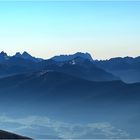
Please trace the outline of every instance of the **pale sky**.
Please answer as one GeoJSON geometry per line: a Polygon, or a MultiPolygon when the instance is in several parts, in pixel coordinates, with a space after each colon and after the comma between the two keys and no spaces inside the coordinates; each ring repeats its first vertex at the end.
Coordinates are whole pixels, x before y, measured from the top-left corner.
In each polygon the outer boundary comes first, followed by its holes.
{"type": "Polygon", "coordinates": [[[140,55],[140,1],[107,1],[88,1],[90,2],[82,1],[45,1],[39,2],[41,1],[8,2],[0,2],[0,51],[4,51],[11,55],[12,55],[16,52],[20,52],[27,51],[33,55],[39,57],[48,58],[54,55],[65,54],[69,54],[77,52],[89,52],[94,58],[99,59],[104,59],[119,56],[136,56],[140,55]]]}

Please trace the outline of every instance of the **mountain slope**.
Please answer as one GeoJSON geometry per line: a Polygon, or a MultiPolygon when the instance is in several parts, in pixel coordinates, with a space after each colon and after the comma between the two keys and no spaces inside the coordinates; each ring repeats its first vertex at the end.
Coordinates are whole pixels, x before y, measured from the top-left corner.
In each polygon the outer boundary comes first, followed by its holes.
{"type": "Polygon", "coordinates": [[[22,136],[12,133],[1,130],[0,131],[0,139],[28,139],[26,140],[30,139],[32,139],[24,136],[22,136]]]}
{"type": "Polygon", "coordinates": [[[113,58],[106,60],[99,61],[97,60],[93,60],[90,54],[88,53],[84,53],[78,52],[74,54],[70,55],[65,55],[55,56],[48,60],[45,60],[31,56],[29,53],[25,52],[21,53],[17,53],[13,56],[8,56],[3,50],[0,54],[0,77],[5,77],[10,75],[14,75],[16,74],[37,71],[47,69],[47,70],[51,69],[56,71],[57,70],[68,74],[72,74],[73,76],[77,76],[88,80],[97,81],[109,81],[122,79],[121,80],[127,83],[131,83],[140,82],[140,57],[132,58],[133,57],[128,57],[120,58],[122,57],[113,58]]]}
{"type": "Polygon", "coordinates": [[[36,58],[32,56],[28,53],[27,53],[25,50],[22,54],[18,52],[13,56],[19,58],[20,58],[28,60],[35,62],[39,62],[43,60],[44,59],[38,58],[36,58]]]}
{"type": "Polygon", "coordinates": [[[73,59],[68,61],[62,62],[57,62],[52,59],[44,61],[43,61],[37,65],[41,65],[39,66],[42,67],[43,70],[49,70],[61,72],[74,76],[88,80],[95,81],[108,81],[119,80],[119,78],[108,72],[107,72],[104,70],[100,68],[99,68],[90,61],[86,59],[85,61],[85,59],[80,57],[77,57],[73,59]]]}
{"type": "Polygon", "coordinates": [[[108,60],[98,61],[94,61],[94,64],[99,67],[113,74],[114,75],[118,76],[122,80],[125,82],[130,83],[140,82],[140,57],[133,58],[131,57],[125,57],[123,58],[119,57],[117,58],[113,58],[108,60]]]}
{"type": "MultiPolygon", "coordinates": [[[[135,123],[135,128],[131,128],[131,123],[128,122],[130,118],[133,119],[134,115],[139,113],[140,97],[139,90],[140,92],[140,84],[126,84],[120,81],[96,82],[90,81],[69,75],[65,73],[53,71],[41,71],[39,72],[31,73],[7,77],[7,78],[0,79],[0,111],[5,113],[5,109],[8,114],[20,115],[24,116],[36,114],[40,116],[48,115],[52,117],[57,119],[61,119],[69,122],[77,123],[104,122],[109,122],[117,126],[122,129],[126,129],[132,136],[131,138],[135,138],[139,136],[139,122],[135,123]]],[[[87,138],[98,138],[90,135],[84,136],[87,138]]],[[[47,135],[51,135],[48,130],[46,133],[46,139],[47,135]]],[[[105,138],[104,136],[99,138],[105,138]]],[[[57,136],[61,138],[58,134],[57,136]]]]}
{"type": "Polygon", "coordinates": [[[6,94],[4,92],[11,92],[15,93],[8,96],[9,97],[14,95],[14,94],[18,97],[26,96],[25,94],[19,94],[19,92],[30,92],[30,96],[28,93],[27,96],[29,97],[36,97],[36,98],[41,95],[42,92],[46,99],[47,99],[49,95],[50,97],[54,97],[53,100],[58,97],[59,97],[62,101],[66,94],[67,98],[70,95],[73,99],[73,100],[80,97],[90,96],[97,97],[101,96],[101,98],[106,99],[106,97],[111,98],[116,98],[116,99],[121,97],[123,98],[130,99],[131,95],[133,97],[137,97],[136,99],[140,98],[139,94],[139,90],[140,88],[139,84],[135,84],[129,85],[124,83],[120,81],[100,82],[95,82],[89,81],[60,72],[50,71],[41,71],[43,72],[38,72],[29,74],[25,74],[13,76],[1,79],[0,82],[0,91],[1,95],[2,95],[6,94]],[[36,94],[34,93],[40,93],[40,95],[36,94]],[[116,91],[120,91],[117,94],[116,91]],[[136,94],[131,94],[134,92],[136,94]],[[49,94],[49,93],[53,93],[54,94],[49,94]]]}
{"type": "Polygon", "coordinates": [[[112,63],[105,61],[92,61],[79,56],[66,61],[56,61],[52,59],[42,61],[37,63],[32,61],[17,57],[7,57],[8,54],[2,53],[1,57],[4,58],[0,64],[0,75],[11,74],[6,77],[0,78],[0,110],[2,117],[0,114],[0,123],[3,130],[18,130],[19,133],[27,135],[34,138],[76,138],[96,139],[98,138],[102,139],[119,138],[130,138],[134,139],[140,137],[139,131],[140,129],[140,112],[139,114],[140,106],[140,83],[128,84],[121,81],[107,71],[113,72],[115,70],[123,70],[124,73],[132,68],[139,71],[138,64],[139,66],[139,59],[137,59],[137,65],[133,66],[136,62],[132,63],[133,59],[129,58],[112,60],[112,63]],[[80,132],[79,136],[75,135],[80,132]],[[3,117],[7,115],[11,117],[3,117]],[[47,118],[53,118],[51,120],[47,118]]]}
{"type": "MultiPolygon", "coordinates": [[[[29,58],[24,59],[26,58],[23,57],[23,53],[22,55],[19,53],[18,53],[14,56],[8,56],[6,53],[2,52],[0,54],[0,77],[5,77],[11,75],[19,74],[20,73],[24,73],[28,72],[35,71],[35,66],[36,68],[37,61],[33,60],[29,58]]],[[[35,59],[34,56],[33,59],[35,59]]],[[[25,56],[25,53],[24,54],[25,56]]]]}

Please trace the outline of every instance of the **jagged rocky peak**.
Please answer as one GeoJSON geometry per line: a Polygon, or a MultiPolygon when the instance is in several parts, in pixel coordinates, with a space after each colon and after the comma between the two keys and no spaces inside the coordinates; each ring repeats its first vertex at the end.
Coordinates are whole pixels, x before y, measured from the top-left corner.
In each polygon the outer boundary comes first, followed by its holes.
{"type": "Polygon", "coordinates": [[[28,59],[28,58],[32,58],[32,56],[28,53],[25,51],[21,54],[22,53],[18,52],[13,56],[18,57],[28,59]]]}
{"type": "Polygon", "coordinates": [[[17,52],[15,55],[15,57],[21,57],[22,56],[20,52],[17,52]]]}
{"type": "Polygon", "coordinates": [[[52,59],[56,61],[60,61],[60,62],[73,60],[74,59],[78,57],[80,57],[84,59],[89,59],[87,60],[93,61],[93,60],[90,54],[88,53],[77,52],[77,53],[69,55],[64,55],[54,56],[52,59]]]}
{"type": "Polygon", "coordinates": [[[35,57],[31,56],[28,52],[24,51],[22,54],[22,58],[32,60],[34,61],[35,59],[35,57]]]}
{"type": "Polygon", "coordinates": [[[39,62],[43,60],[44,59],[34,57],[27,52],[25,51],[22,53],[18,52],[13,56],[16,57],[28,60],[36,62],[39,62]]]}
{"type": "Polygon", "coordinates": [[[7,56],[7,52],[6,54],[3,50],[0,54],[1,57],[3,57],[7,56]]]}
{"type": "Polygon", "coordinates": [[[28,52],[24,51],[22,54],[23,57],[31,57],[31,56],[28,52]]]}
{"type": "Polygon", "coordinates": [[[93,60],[90,54],[86,52],[87,53],[78,52],[74,54],[76,57],[81,57],[86,59],[93,60]]]}

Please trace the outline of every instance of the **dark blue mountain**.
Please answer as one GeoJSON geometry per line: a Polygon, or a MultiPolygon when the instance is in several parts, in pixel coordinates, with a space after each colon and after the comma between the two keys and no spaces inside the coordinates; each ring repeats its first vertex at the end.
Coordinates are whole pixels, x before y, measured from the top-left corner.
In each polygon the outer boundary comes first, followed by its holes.
{"type": "Polygon", "coordinates": [[[61,62],[68,61],[75,59],[75,58],[80,57],[86,60],[86,59],[90,61],[94,61],[93,60],[90,54],[89,53],[85,53],[77,52],[77,53],[70,55],[65,55],[55,56],[50,59],[57,61],[57,62],[61,62]]]}
{"type": "Polygon", "coordinates": [[[121,58],[113,58],[109,60],[98,61],[96,60],[92,60],[89,54],[78,53],[73,55],[56,57],[46,60],[38,61],[32,60],[36,58],[31,56],[26,52],[22,54],[18,53],[14,56],[9,56],[3,52],[0,55],[0,110],[1,114],[5,114],[10,116],[10,118],[0,116],[1,129],[6,130],[15,130],[21,132],[24,136],[24,134],[34,138],[42,138],[46,139],[53,138],[60,138],[95,139],[126,138],[135,139],[140,137],[139,131],[140,129],[139,109],[140,103],[140,83],[128,84],[122,81],[133,82],[138,81],[140,68],[140,57],[134,58],[129,57],[121,58]],[[43,115],[54,119],[52,120],[47,118],[43,118],[43,115]],[[39,116],[39,119],[38,119],[33,116],[39,116]],[[18,119],[18,117],[23,117],[22,119],[18,119]],[[75,135],[80,132],[81,135],[75,135]],[[74,125],[78,123],[80,125],[74,125]]]}
{"type": "MultiPolygon", "coordinates": [[[[49,115],[56,119],[60,119],[66,121],[75,123],[79,122],[80,124],[84,123],[97,122],[109,122],[114,125],[122,129],[127,130],[130,134],[130,138],[135,138],[139,137],[139,121],[133,124],[134,126],[133,128],[129,122],[131,118],[133,121],[133,117],[139,113],[139,107],[140,93],[139,95],[140,88],[140,84],[126,84],[121,81],[97,82],[90,81],[73,76],[65,73],[52,71],[41,71],[39,72],[31,73],[12,76],[6,78],[0,79],[0,111],[4,113],[5,109],[7,113],[19,116],[20,114],[24,116],[37,114],[40,116],[45,115],[49,115]],[[4,110],[2,109],[4,105],[4,110]]],[[[102,133],[98,133],[95,137],[90,131],[89,134],[84,136],[86,138],[105,138],[104,136],[101,137],[102,133]]],[[[46,140],[51,133],[46,131],[46,140]]],[[[30,129],[33,131],[35,129],[30,129]]],[[[106,137],[109,138],[107,134],[106,137]]],[[[61,136],[58,137],[62,138],[61,136]]]]}
{"type": "Polygon", "coordinates": [[[9,57],[6,53],[2,52],[0,56],[0,68],[1,66],[0,73],[0,77],[4,77],[6,76],[13,75],[23,73],[33,72],[43,70],[49,70],[61,72],[75,76],[85,79],[93,81],[107,81],[118,80],[119,78],[104,70],[95,66],[93,63],[92,57],[87,53],[77,53],[73,55],[63,56],[57,56],[53,58],[48,60],[44,60],[33,57],[29,54],[26,52],[25,52],[22,54],[18,52],[16,55],[9,57]],[[62,58],[66,58],[63,60],[62,62],[62,58]],[[58,60],[60,60],[61,58],[61,61],[58,60]]]}
{"type": "Polygon", "coordinates": [[[4,77],[10,75],[29,72],[32,71],[36,64],[35,62],[28,60],[27,60],[20,58],[15,57],[11,57],[9,58],[7,59],[9,60],[5,60],[1,62],[0,63],[0,77],[4,77]]]}
{"type": "Polygon", "coordinates": [[[16,53],[16,55],[12,56],[8,56],[5,52],[1,52],[0,55],[0,77],[2,77],[10,75],[34,71],[45,70],[43,69],[49,70],[53,70],[70,74],[89,80],[96,81],[107,81],[116,80],[120,79],[125,82],[130,83],[140,82],[140,57],[133,58],[131,57],[126,57],[122,58],[120,57],[116,58],[112,58],[108,60],[103,60],[101,61],[95,60],[94,61],[89,53],[81,53],[79,52],[72,55],[65,55],[55,56],[50,59],[46,60],[45,60],[31,56],[30,54],[26,52],[20,53],[16,53]]]}
{"type": "Polygon", "coordinates": [[[0,131],[0,139],[24,139],[22,140],[27,139],[25,140],[30,140],[32,139],[24,136],[21,136],[13,133],[1,130],[0,131]]]}
{"type": "Polygon", "coordinates": [[[0,54],[0,77],[6,77],[4,76],[14,75],[16,74],[29,72],[37,70],[35,68],[37,63],[43,60],[43,59],[36,58],[31,56],[31,55],[26,52],[22,53],[24,54],[16,53],[16,55],[12,56],[8,56],[6,53],[2,52],[0,54]]]}
{"type": "Polygon", "coordinates": [[[25,51],[21,54],[22,53],[18,52],[14,55],[14,57],[21,58],[32,61],[37,62],[39,62],[43,60],[44,59],[38,58],[36,58],[32,56],[28,53],[25,51]]]}
{"type": "Polygon", "coordinates": [[[131,57],[125,57],[123,58],[119,57],[117,58],[112,58],[108,60],[96,61],[94,61],[94,64],[99,67],[113,74],[114,75],[118,76],[122,80],[125,82],[130,83],[140,82],[140,57],[133,58],[131,57]]]}
{"type": "Polygon", "coordinates": [[[14,57],[22,59],[31,61],[35,62],[39,62],[43,60],[44,59],[38,58],[36,58],[32,56],[28,53],[24,51],[22,54],[19,52],[18,52],[13,56],[8,56],[7,53],[6,53],[2,51],[0,54],[0,63],[4,63],[8,61],[12,58],[14,57]]]}
{"type": "Polygon", "coordinates": [[[122,138],[130,138],[134,139],[140,137],[139,131],[140,129],[139,109],[140,103],[140,83],[128,84],[122,81],[133,82],[138,81],[140,69],[140,57],[134,58],[129,57],[121,58],[113,58],[109,60],[105,60],[101,61],[93,60],[89,54],[78,53],[70,56],[59,56],[46,60],[36,61],[34,57],[25,52],[22,54],[18,53],[14,56],[9,56],[5,53],[1,51],[0,56],[0,110],[1,114],[5,114],[10,116],[10,118],[0,116],[1,129],[6,130],[17,130],[23,134],[27,135],[34,138],[42,138],[46,139],[53,138],[77,138],[94,139],[101,138],[99,139],[122,138]],[[41,119],[43,115],[55,119],[52,121],[46,118],[41,119]],[[30,118],[30,116],[35,116],[39,116],[39,120],[30,118]],[[74,135],[80,132],[83,135],[74,135]],[[103,124],[102,126],[102,122],[110,122],[103,124]],[[18,117],[23,117],[22,119],[18,119],[18,117]],[[78,123],[81,125],[74,125],[78,123]],[[116,127],[120,129],[115,130],[116,127]],[[67,134],[71,131],[70,135],[67,134]],[[58,122],[54,120],[60,120],[58,122]]]}
{"type": "Polygon", "coordinates": [[[119,80],[119,78],[108,72],[100,68],[99,69],[96,65],[95,66],[91,60],[83,58],[84,57],[75,57],[75,58],[71,60],[58,62],[53,59],[47,60],[42,62],[38,64],[41,69],[42,66],[42,70],[48,70],[61,72],[74,76],[88,80],[95,81],[108,81],[119,80]]]}
{"type": "Polygon", "coordinates": [[[94,63],[97,67],[102,69],[107,72],[110,73],[115,76],[118,77],[125,82],[130,83],[140,82],[140,58],[139,56],[134,58],[132,57],[127,57],[121,58],[123,57],[112,58],[108,60],[103,60],[99,61],[97,60],[93,60],[90,54],[86,53],[75,53],[77,54],[69,55],[62,55],[53,57],[52,59],[58,62],[62,62],[71,61],[71,64],[74,64],[75,62],[71,60],[73,60],[78,57],[80,57],[86,60],[88,60],[94,63]]]}
{"type": "Polygon", "coordinates": [[[6,53],[2,51],[0,54],[0,62],[2,62],[9,59],[9,57],[6,53]]]}

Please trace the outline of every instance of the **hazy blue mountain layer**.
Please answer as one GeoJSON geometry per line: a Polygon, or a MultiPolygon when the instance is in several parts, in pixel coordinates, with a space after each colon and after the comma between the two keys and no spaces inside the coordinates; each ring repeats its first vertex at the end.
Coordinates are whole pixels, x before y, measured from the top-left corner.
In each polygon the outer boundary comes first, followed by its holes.
{"type": "MultiPolygon", "coordinates": [[[[63,61],[55,61],[54,58],[47,60],[43,60],[33,57],[26,52],[22,53],[24,54],[16,53],[16,55],[15,56],[9,57],[6,53],[2,52],[0,55],[1,57],[2,55],[3,60],[3,62],[1,58],[0,67],[1,67],[0,72],[0,77],[5,77],[10,75],[14,75],[23,73],[34,72],[42,70],[51,70],[55,71],[62,72],[85,79],[93,81],[109,81],[118,80],[119,78],[108,72],[100,68],[93,64],[91,56],[88,54],[81,53],[77,53],[73,55],[67,56],[65,56],[65,58],[69,57],[69,60],[67,59],[63,61]]],[[[56,59],[59,57],[57,56],[55,59],[56,59]]]]}
{"type": "Polygon", "coordinates": [[[140,79],[139,75],[140,69],[140,61],[139,57],[135,58],[126,57],[124,58],[113,58],[109,60],[98,61],[93,59],[88,53],[78,53],[71,55],[60,55],[47,60],[36,58],[25,52],[23,54],[17,53],[13,56],[8,56],[5,52],[1,52],[0,55],[0,126],[2,130],[7,130],[33,138],[52,139],[98,139],[96,138],[103,139],[133,139],[140,138],[139,130],[140,126],[139,120],[140,116],[140,79]]]}
{"type": "Polygon", "coordinates": [[[140,89],[140,84],[126,84],[120,81],[99,82],[95,82],[82,79],[61,72],[49,71],[42,71],[34,73],[25,74],[8,77],[0,80],[0,108],[1,112],[6,112],[3,118],[6,121],[1,123],[5,124],[3,129],[9,128],[10,130],[15,128],[16,132],[26,135],[30,137],[54,138],[136,138],[140,137],[139,134],[139,127],[140,125],[138,120],[139,116],[140,97],[139,93],[140,89]],[[9,115],[11,118],[10,120],[9,115]]]}
{"type": "Polygon", "coordinates": [[[115,75],[125,82],[130,83],[140,82],[140,57],[133,58],[131,57],[123,57],[125,58],[117,57],[119,58],[114,58],[107,60],[98,61],[94,61],[94,62],[98,67],[102,68],[107,71],[113,74],[114,75],[115,75]]]}
{"type": "Polygon", "coordinates": [[[17,52],[14,56],[8,56],[5,52],[1,52],[0,55],[0,77],[3,77],[16,74],[34,71],[38,71],[43,69],[46,68],[48,69],[48,64],[51,68],[52,70],[53,65],[57,65],[57,69],[62,72],[66,71],[66,73],[70,73],[72,74],[73,73],[69,70],[71,72],[68,72],[68,68],[69,66],[71,70],[75,69],[73,74],[75,74],[77,69],[79,72],[79,69],[74,67],[79,67],[79,63],[83,63],[83,60],[90,63],[90,67],[89,64],[84,64],[82,68],[85,73],[81,72],[77,76],[84,75],[80,78],[84,78],[86,79],[95,81],[116,80],[120,79],[125,82],[128,83],[133,83],[140,82],[140,57],[133,58],[131,57],[126,57],[122,58],[120,57],[116,58],[112,58],[108,60],[101,60],[101,61],[93,59],[89,53],[84,53],[78,52],[74,54],[70,55],[65,55],[55,56],[47,60],[42,59],[31,56],[29,53],[25,52],[21,53],[17,52]],[[96,67],[96,71],[91,68],[91,64],[93,64],[94,68],[96,67]],[[62,65],[62,69],[60,68],[62,65]],[[85,71],[85,67],[86,65],[86,69],[85,71]],[[97,69],[98,66],[98,71],[97,69]]]}

